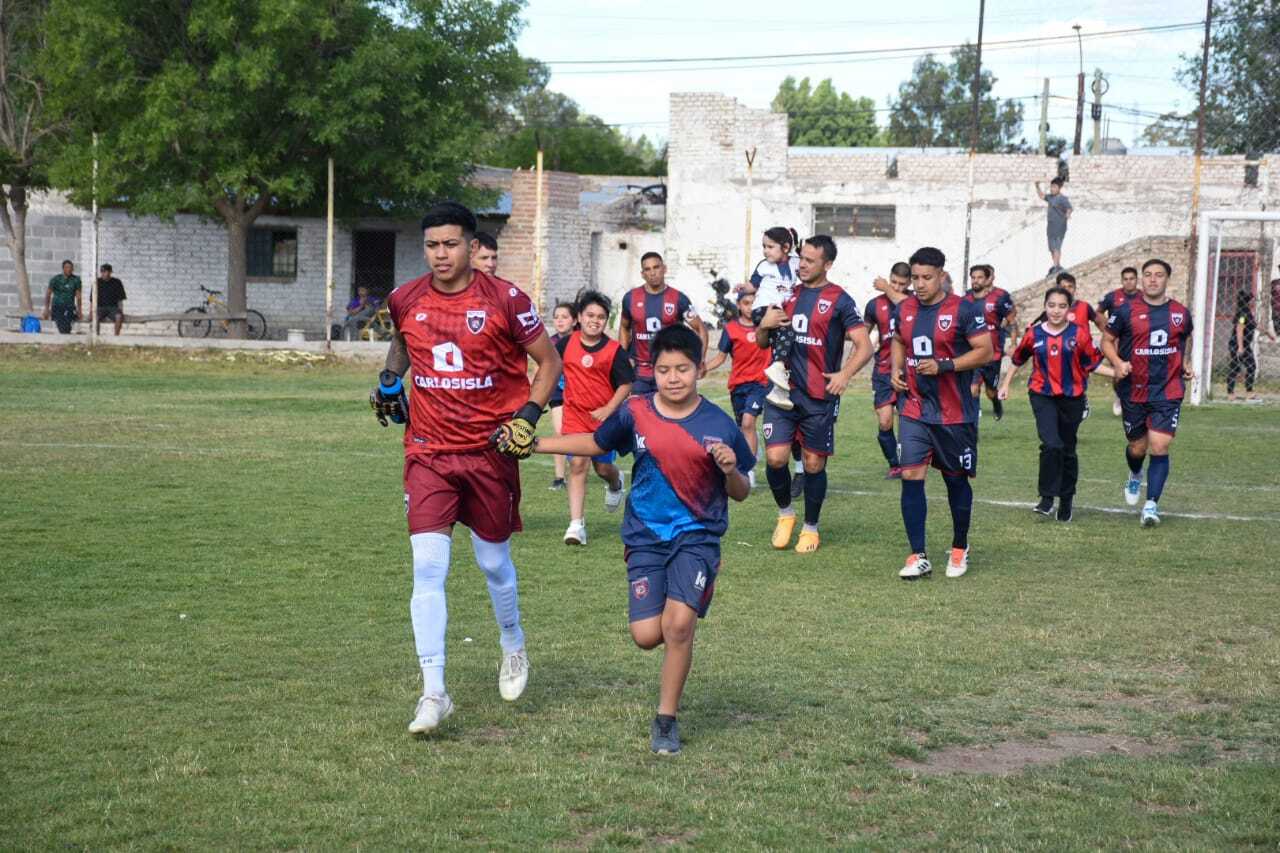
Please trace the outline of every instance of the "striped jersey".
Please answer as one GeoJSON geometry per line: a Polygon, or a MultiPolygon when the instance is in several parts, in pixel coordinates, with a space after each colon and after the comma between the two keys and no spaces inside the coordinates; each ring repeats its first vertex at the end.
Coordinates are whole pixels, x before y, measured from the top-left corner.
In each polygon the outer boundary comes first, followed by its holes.
{"type": "Polygon", "coordinates": [[[992,286],[983,296],[978,296],[971,290],[966,293],[965,299],[982,306],[984,313],[984,319],[990,330],[993,346],[993,361],[1000,361],[1004,353],[1004,345],[1007,334],[1004,322],[1014,307],[1010,294],[1004,289],[992,286]]]}
{"type": "Polygon", "coordinates": [[[895,303],[882,293],[870,300],[865,306],[865,323],[869,331],[874,329],[879,335],[874,367],[874,373],[888,375],[891,371],[892,340],[895,334],[899,303],[895,303]]]}
{"type": "Polygon", "coordinates": [[[931,305],[924,305],[913,295],[898,305],[897,338],[906,349],[906,380],[908,388],[902,416],[926,423],[946,425],[977,422],[979,404],[970,391],[973,371],[956,371],[930,376],[920,375],[915,368],[919,359],[955,359],[974,349],[970,339],[988,332],[981,304],[951,294],[931,305]]]}
{"type": "Polygon", "coordinates": [[[653,338],[664,327],[684,322],[693,313],[691,303],[687,296],[675,288],[668,286],[658,293],[651,293],[643,285],[632,289],[622,299],[621,314],[631,323],[631,336],[630,353],[635,360],[637,378],[652,379],[654,374],[650,349],[653,338]]]}
{"type": "Polygon", "coordinates": [[[1021,341],[1011,355],[1011,360],[1015,366],[1031,361],[1032,373],[1028,383],[1029,390],[1034,393],[1050,396],[1079,397],[1087,391],[1087,375],[1100,365],[1103,356],[1094,345],[1088,329],[1070,321],[1063,330],[1052,332],[1039,322],[1028,328],[1021,341]]]}
{"type": "Polygon", "coordinates": [[[1140,296],[1127,301],[1111,314],[1107,327],[1108,332],[1116,337],[1120,357],[1131,364],[1132,372],[1116,384],[1117,390],[1121,397],[1133,402],[1181,401],[1186,391],[1182,373],[1185,363],[1186,349],[1192,333],[1192,317],[1187,307],[1173,299],[1161,305],[1152,305],[1140,296]]]}
{"type": "Polygon", "coordinates": [[[802,286],[782,306],[795,335],[795,340],[790,352],[787,365],[790,372],[791,388],[798,390],[815,400],[836,399],[835,395],[827,395],[825,374],[839,370],[843,356],[846,333],[863,323],[854,301],[841,286],[829,283],[821,287],[802,286]]]}

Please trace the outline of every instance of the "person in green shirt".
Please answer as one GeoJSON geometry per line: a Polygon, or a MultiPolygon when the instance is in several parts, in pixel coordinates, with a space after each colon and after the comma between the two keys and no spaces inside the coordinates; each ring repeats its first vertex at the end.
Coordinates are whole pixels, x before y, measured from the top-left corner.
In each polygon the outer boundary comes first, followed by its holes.
{"type": "Polygon", "coordinates": [[[64,260],[62,264],[62,273],[51,278],[46,290],[43,319],[53,319],[60,333],[69,334],[73,323],[82,319],[82,283],[80,277],[73,274],[74,266],[71,260],[64,260]]]}

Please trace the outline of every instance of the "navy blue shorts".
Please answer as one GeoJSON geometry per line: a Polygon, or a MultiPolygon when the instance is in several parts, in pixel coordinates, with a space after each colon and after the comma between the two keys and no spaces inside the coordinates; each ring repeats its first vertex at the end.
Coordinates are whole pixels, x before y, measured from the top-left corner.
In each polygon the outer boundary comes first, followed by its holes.
{"type": "Polygon", "coordinates": [[[638,396],[655,393],[656,391],[656,384],[653,378],[642,378],[637,376],[632,383],[631,396],[638,396]]]}
{"type": "Polygon", "coordinates": [[[683,542],[678,538],[673,542],[647,546],[628,547],[625,553],[629,586],[629,622],[635,622],[661,614],[668,599],[679,601],[694,609],[699,619],[705,617],[711,603],[720,563],[719,542],[683,542]]]}
{"type": "Polygon", "coordinates": [[[740,426],[744,415],[759,416],[763,410],[765,399],[771,387],[771,383],[765,382],[763,383],[744,383],[733,388],[730,393],[730,398],[734,419],[740,426]]]}
{"type": "Polygon", "coordinates": [[[790,396],[795,408],[791,410],[783,410],[766,401],[764,411],[763,434],[768,447],[792,445],[798,437],[800,445],[804,450],[823,456],[830,456],[834,451],[834,432],[839,412],[839,398],[832,400],[815,400],[803,392],[793,389],[790,396]]]}
{"type": "Polygon", "coordinates": [[[898,404],[900,400],[898,393],[892,386],[891,374],[874,372],[870,375],[874,398],[874,408],[879,409],[885,406],[898,404]]]}
{"type": "Polygon", "coordinates": [[[964,424],[944,425],[927,423],[903,416],[899,424],[900,459],[902,468],[913,468],[931,464],[945,475],[976,477],[977,469],[978,429],[976,424],[964,424]]]}
{"type": "Polygon", "coordinates": [[[1143,437],[1150,431],[1167,434],[1172,437],[1176,434],[1182,400],[1143,402],[1131,402],[1121,396],[1122,420],[1126,438],[1131,441],[1143,437]]]}
{"type": "Polygon", "coordinates": [[[993,391],[998,389],[1001,373],[1001,361],[995,360],[974,370],[973,385],[984,385],[993,391]]]}

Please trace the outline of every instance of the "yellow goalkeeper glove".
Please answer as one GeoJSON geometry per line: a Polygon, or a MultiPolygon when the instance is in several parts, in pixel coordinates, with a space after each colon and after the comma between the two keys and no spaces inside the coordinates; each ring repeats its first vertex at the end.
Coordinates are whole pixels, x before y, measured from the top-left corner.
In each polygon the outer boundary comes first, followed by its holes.
{"type": "Polygon", "coordinates": [[[531,455],[535,441],[536,424],[542,412],[541,407],[531,401],[520,408],[511,419],[500,425],[491,437],[490,441],[501,454],[518,459],[526,459],[531,455]]]}

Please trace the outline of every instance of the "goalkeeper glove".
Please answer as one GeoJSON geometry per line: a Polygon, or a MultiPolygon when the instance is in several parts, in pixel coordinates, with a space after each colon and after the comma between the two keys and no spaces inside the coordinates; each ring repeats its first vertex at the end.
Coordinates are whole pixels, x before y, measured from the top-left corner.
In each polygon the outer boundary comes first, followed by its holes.
{"type": "Polygon", "coordinates": [[[408,403],[401,377],[390,370],[383,370],[379,376],[379,386],[370,393],[370,404],[379,423],[384,427],[388,426],[388,421],[398,424],[407,424],[409,415],[408,403]]]}
{"type": "Polygon", "coordinates": [[[523,405],[511,419],[499,426],[491,437],[490,441],[500,453],[518,459],[526,459],[531,455],[535,441],[535,428],[543,409],[537,404],[531,401],[523,405]]]}

